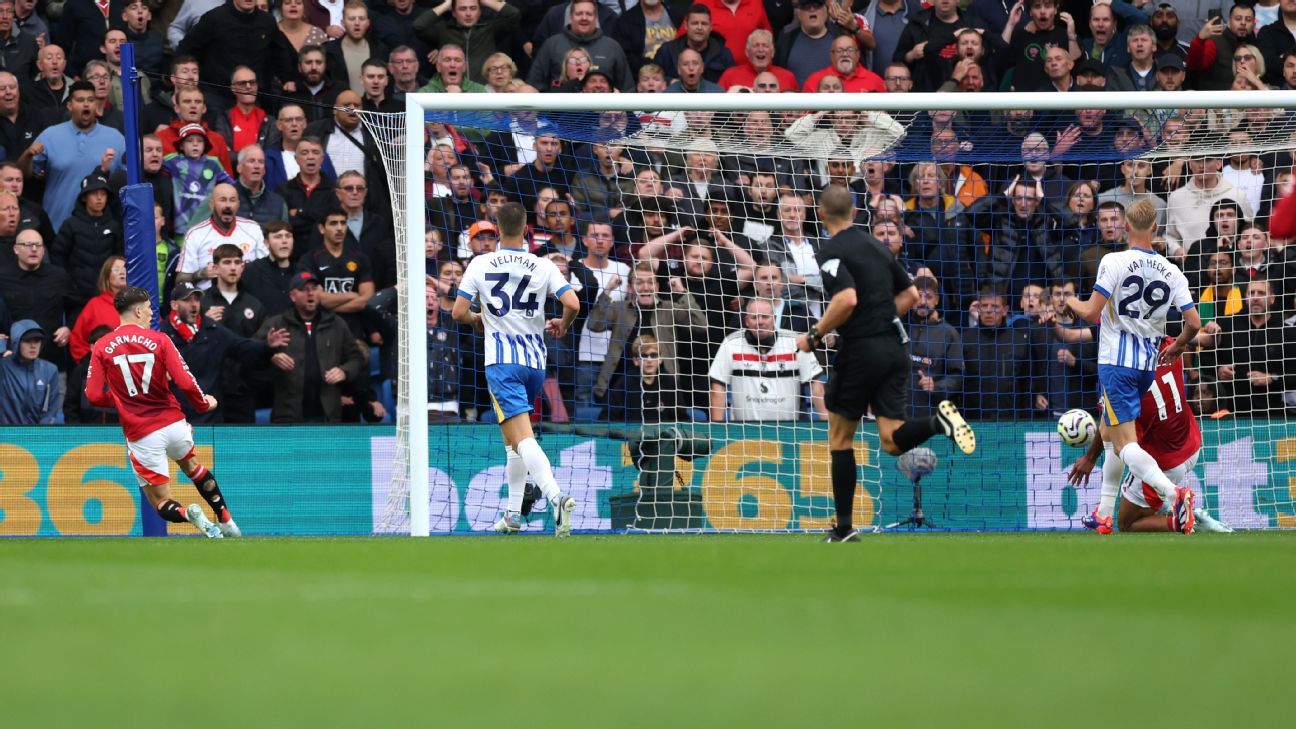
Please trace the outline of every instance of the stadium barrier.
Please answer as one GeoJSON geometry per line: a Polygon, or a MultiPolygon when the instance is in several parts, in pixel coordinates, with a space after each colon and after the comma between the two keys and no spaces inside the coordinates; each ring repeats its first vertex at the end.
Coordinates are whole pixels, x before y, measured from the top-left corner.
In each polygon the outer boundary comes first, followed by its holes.
{"type": "MultiPolygon", "coordinates": [[[[194,429],[199,454],[214,470],[242,528],[249,535],[367,535],[373,533],[387,499],[396,436],[392,427],[229,427],[194,429]]],[[[824,426],[803,424],[804,438],[780,443],[772,426],[698,426],[683,432],[697,447],[696,459],[674,458],[674,478],[655,486],[670,489],[679,514],[692,514],[694,525],[753,530],[826,527],[833,512],[824,426]]],[[[7,428],[0,432],[0,536],[140,535],[139,495],[116,427],[77,428],[7,428]]],[[[1100,473],[1078,489],[1067,484],[1066,471],[1080,450],[1063,449],[1049,423],[979,425],[978,468],[963,468],[942,442],[938,470],[923,481],[926,512],[941,529],[1002,531],[1079,528],[1079,519],[1098,498],[1100,473]],[[968,475],[994,473],[994,484],[981,484],[968,475]]],[[[1258,529],[1296,526],[1296,515],[1278,511],[1296,491],[1296,438],[1274,438],[1282,421],[1202,422],[1205,447],[1190,481],[1213,513],[1230,526],[1258,529]]],[[[606,531],[653,525],[635,512],[638,458],[651,457],[651,444],[573,432],[545,434],[544,445],[553,458],[557,478],[582,502],[573,522],[577,530],[606,531]]],[[[499,502],[471,504],[469,493],[504,493],[502,448],[481,449],[480,444],[498,435],[494,425],[456,425],[431,428],[432,530],[437,533],[485,532],[498,515],[499,502]]],[[[884,455],[882,491],[863,492],[855,508],[858,525],[885,525],[909,514],[909,486],[884,455]]],[[[193,486],[181,477],[178,499],[185,503],[201,503],[193,486]]],[[[535,513],[528,530],[549,528],[548,514],[535,513]]],[[[192,526],[171,524],[171,534],[194,534],[192,526]]],[[[879,456],[866,449],[859,454],[861,468],[879,456]]],[[[877,435],[870,427],[865,436],[875,445],[877,435]]]]}

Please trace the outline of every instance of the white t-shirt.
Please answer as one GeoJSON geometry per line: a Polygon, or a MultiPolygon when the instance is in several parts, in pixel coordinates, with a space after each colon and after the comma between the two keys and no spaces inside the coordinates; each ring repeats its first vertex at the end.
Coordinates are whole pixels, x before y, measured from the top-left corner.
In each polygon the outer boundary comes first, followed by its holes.
{"type": "MultiPolygon", "coordinates": [[[[608,292],[610,299],[615,302],[623,300],[627,294],[631,268],[623,262],[608,261],[606,267],[602,269],[589,268],[599,286],[599,292],[595,296],[601,296],[611,278],[616,275],[620,280],[618,287],[608,292]]],[[[578,360],[582,362],[603,362],[606,358],[611,337],[610,330],[595,332],[586,328],[581,334],[578,346],[578,360]]]]}
{"type": "Polygon", "coordinates": [[[780,329],[774,345],[764,352],[748,342],[745,329],[728,335],[721,344],[709,371],[709,379],[726,385],[731,396],[730,419],[734,421],[778,420],[796,420],[800,415],[802,385],[818,377],[823,371],[813,354],[798,351],[795,334],[780,329]]]}
{"type": "Polygon", "coordinates": [[[458,294],[474,301],[480,300],[485,336],[485,366],[496,364],[516,364],[543,370],[546,365],[546,349],[544,344],[545,300],[550,295],[559,296],[570,287],[555,263],[522,250],[502,248],[490,253],[477,256],[470,261],[458,289],[458,294]]]}
{"type": "Polygon", "coordinates": [[[363,177],[365,173],[365,156],[361,147],[356,144],[363,145],[363,139],[361,131],[357,128],[355,134],[351,135],[339,128],[329,136],[326,152],[333,165],[335,171],[339,176],[343,173],[349,171],[356,171],[363,177]]]}
{"type": "MultiPolygon", "coordinates": [[[[238,246],[243,252],[244,261],[251,262],[270,255],[264,241],[261,227],[254,221],[246,218],[236,217],[235,224],[228,234],[213,225],[210,218],[191,228],[185,235],[177,271],[183,273],[195,273],[203,270],[212,260],[214,250],[220,245],[231,244],[238,246]]],[[[202,279],[194,283],[195,287],[205,290],[212,285],[212,279],[202,279]]]]}
{"type": "Polygon", "coordinates": [[[1105,255],[1101,261],[1094,289],[1107,296],[1109,301],[1102,311],[1100,327],[1098,363],[1149,371],[1156,370],[1159,343],[1163,339],[1170,305],[1185,311],[1195,306],[1186,278],[1177,266],[1155,252],[1133,248],[1105,255]]]}

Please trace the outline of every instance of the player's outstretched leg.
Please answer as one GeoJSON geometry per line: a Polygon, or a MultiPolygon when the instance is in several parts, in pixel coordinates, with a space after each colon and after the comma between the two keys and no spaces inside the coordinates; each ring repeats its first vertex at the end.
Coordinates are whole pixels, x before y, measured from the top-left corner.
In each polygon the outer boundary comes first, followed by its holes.
{"type": "Polygon", "coordinates": [[[175,523],[191,523],[209,538],[223,538],[223,534],[206,516],[197,504],[192,504],[186,509],[181,504],[170,497],[168,483],[144,485],[145,494],[161,518],[168,522],[175,523]]]}
{"type": "Polygon", "coordinates": [[[918,447],[935,435],[942,434],[950,438],[964,454],[972,454],[975,450],[976,444],[975,433],[951,401],[946,400],[939,403],[936,414],[930,417],[905,421],[892,431],[891,438],[895,448],[886,448],[886,437],[883,444],[889,454],[899,455],[918,447]]]}
{"type": "Polygon", "coordinates": [[[522,439],[515,448],[526,466],[527,470],[534,479],[550,504],[555,524],[555,535],[559,537],[567,537],[572,531],[571,517],[576,505],[575,499],[562,493],[557,484],[548,458],[533,436],[522,439]]]}
{"type": "Polygon", "coordinates": [[[194,484],[203,498],[209,505],[217,516],[218,528],[223,537],[237,538],[241,536],[241,531],[230,515],[229,509],[213,473],[198,462],[193,455],[181,460],[179,464],[186,475],[194,484]]]}
{"type": "Polygon", "coordinates": [[[185,512],[186,521],[188,521],[201,531],[209,538],[220,539],[226,536],[219,527],[208,519],[198,504],[190,504],[187,508],[185,512]]]}

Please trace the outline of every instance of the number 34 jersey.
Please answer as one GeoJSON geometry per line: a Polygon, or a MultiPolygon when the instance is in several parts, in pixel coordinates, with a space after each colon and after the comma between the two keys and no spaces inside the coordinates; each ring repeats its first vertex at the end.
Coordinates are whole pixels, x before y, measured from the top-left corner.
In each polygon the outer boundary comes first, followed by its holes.
{"type": "Polygon", "coordinates": [[[89,400],[99,407],[116,407],[128,442],[134,441],[185,418],[169,386],[172,381],[200,413],[206,410],[205,395],[173,343],[165,334],[130,324],[124,324],[98,341],[93,349],[88,371],[85,391],[89,400]]]}
{"type": "Polygon", "coordinates": [[[1098,363],[1148,371],[1156,370],[1159,343],[1165,334],[1165,328],[1171,305],[1183,312],[1195,306],[1186,278],[1177,266],[1155,252],[1131,248],[1105,255],[1100,264],[1095,289],[1109,299],[1101,314],[1098,363]]]}
{"type": "Polygon", "coordinates": [[[554,262],[522,250],[502,248],[494,252],[474,257],[466,269],[458,289],[458,295],[480,303],[484,329],[485,366],[496,364],[514,364],[543,370],[546,365],[546,350],[544,342],[545,316],[545,301],[548,296],[561,296],[570,286],[554,262]]]}

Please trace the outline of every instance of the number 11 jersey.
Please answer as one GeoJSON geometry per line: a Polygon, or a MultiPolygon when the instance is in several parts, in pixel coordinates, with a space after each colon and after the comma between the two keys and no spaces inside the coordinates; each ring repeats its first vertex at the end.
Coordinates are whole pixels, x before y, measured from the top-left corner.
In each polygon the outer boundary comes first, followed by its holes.
{"type": "Polygon", "coordinates": [[[458,289],[458,295],[480,303],[484,329],[485,366],[496,364],[512,364],[543,370],[546,365],[546,348],[544,343],[545,305],[548,296],[560,296],[570,287],[554,262],[519,249],[502,248],[492,253],[476,256],[469,262],[458,289]]]}
{"type": "Polygon", "coordinates": [[[1094,289],[1109,298],[1102,312],[1100,325],[1098,364],[1119,366],[1144,371],[1155,371],[1157,364],[1158,346],[1165,333],[1165,328],[1171,305],[1184,312],[1195,306],[1186,278],[1177,266],[1155,252],[1132,248],[1122,251],[1106,254],[1101,261],[1094,289]]]}

